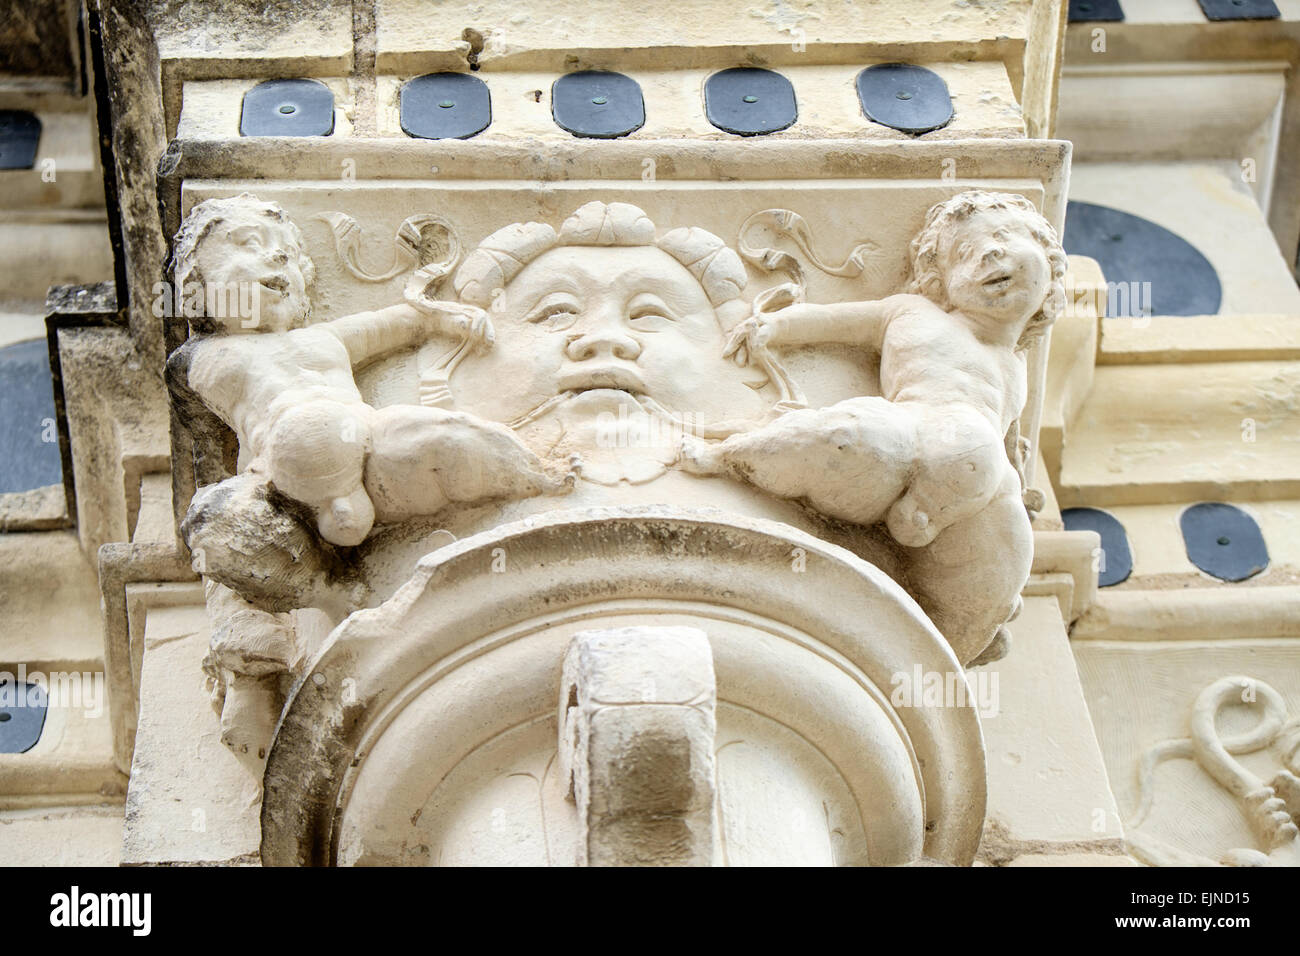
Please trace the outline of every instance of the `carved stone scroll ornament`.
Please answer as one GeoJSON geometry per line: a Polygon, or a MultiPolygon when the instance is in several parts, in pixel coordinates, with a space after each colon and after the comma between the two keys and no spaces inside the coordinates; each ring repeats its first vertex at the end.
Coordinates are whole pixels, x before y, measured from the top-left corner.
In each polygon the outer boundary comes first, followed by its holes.
{"type": "Polygon", "coordinates": [[[1190,719],[1191,736],[1162,742],[1148,749],[1138,768],[1139,804],[1126,825],[1129,843],[1137,857],[1152,865],[1300,866],[1300,736],[1300,718],[1288,719],[1286,705],[1280,693],[1266,682],[1243,676],[1227,676],[1211,684],[1196,698],[1190,719]],[[1210,777],[1236,799],[1257,841],[1257,846],[1231,849],[1217,861],[1183,850],[1138,829],[1149,816],[1155,799],[1154,772],[1163,761],[1175,759],[1193,759],[1210,777]],[[1223,737],[1215,726],[1219,713],[1230,704],[1253,704],[1261,711],[1259,722],[1246,733],[1223,737]],[[1242,765],[1234,756],[1258,752],[1276,745],[1283,765],[1267,783],[1242,765]]]}

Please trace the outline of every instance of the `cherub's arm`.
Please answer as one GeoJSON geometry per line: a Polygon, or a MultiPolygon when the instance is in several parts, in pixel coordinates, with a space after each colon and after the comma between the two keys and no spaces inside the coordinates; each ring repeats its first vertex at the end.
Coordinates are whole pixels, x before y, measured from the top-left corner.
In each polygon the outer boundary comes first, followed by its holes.
{"type": "Polygon", "coordinates": [[[786,347],[824,343],[842,344],[875,350],[879,350],[886,327],[903,303],[904,296],[891,296],[880,300],[824,304],[798,303],[759,317],[764,326],[762,338],[765,344],[786,347]]]}
{"type": "Polygon", "coordinates": [[[315,326],[336,335],[348,351],[351,364],[355,367],[380,356],[404,348],[412,348],[422,343],[432,335],[441,334],[460,337],[484,334],[484,324],[468,311],[436,310],[421,310],[407,303],[399,303],[377,311],[359,313],[315,326]]]}

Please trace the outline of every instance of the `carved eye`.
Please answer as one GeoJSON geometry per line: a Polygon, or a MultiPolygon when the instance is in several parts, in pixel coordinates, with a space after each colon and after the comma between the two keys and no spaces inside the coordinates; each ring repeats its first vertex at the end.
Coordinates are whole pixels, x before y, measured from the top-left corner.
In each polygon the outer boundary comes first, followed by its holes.
{"type": "Polygon", "coordinates": [[[247,248],[255,248],[261,246],[261,238],[255,230],[251,229],[242,229],[232,233],[230,237],[233,242],[247,248]]]}
{"type": "Polygon", "coordinates": [[[568,328],[573,325],[577,318],[578,312],[577,306],[570,302],[561,301],[557,302],[544,303],[528,317],[527,321],[540,326],[550,331],[560,331],[568,328]]]}
{"type": "Polygon", "coordinates": [[[651,297],[635,299],[629,308],[628,322],[634,328],[646,331],[654,331],[666,328],[677,321],[677,317],[661,302],[651,297]]]}

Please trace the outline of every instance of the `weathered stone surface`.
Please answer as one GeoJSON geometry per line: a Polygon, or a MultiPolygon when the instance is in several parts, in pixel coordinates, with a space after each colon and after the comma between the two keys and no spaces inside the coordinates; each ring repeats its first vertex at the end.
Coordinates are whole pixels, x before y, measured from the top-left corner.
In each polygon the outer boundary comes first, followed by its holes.
{"type": "Polygon", "coordinates": [[[561,778],[568,777],[579,820],[578,864],[601,866],[704,866],[713,864],[715,783],[716,681],[707,634],[696,629],[631,627],[617,630],[585,631],[575,635],[566,656],[561,679],[558,756],[561,778]]]}

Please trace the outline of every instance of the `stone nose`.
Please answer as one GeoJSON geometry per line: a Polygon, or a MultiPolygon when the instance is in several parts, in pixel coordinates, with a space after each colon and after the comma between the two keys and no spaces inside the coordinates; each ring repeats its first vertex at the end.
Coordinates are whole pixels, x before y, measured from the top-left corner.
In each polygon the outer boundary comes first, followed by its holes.
{"type": "Polygon", "coordinates": [[[1006,248],[1000,243],[996,243],[986,248],[981,258],[981,264],[986,265],[992,265],[1005,258],[1006,254],[1006,248]]]}
{"type": "Polygon", "coordinates": [[[612,323],[602,322],[591,328],[570,334],[566,344],[566,354],[570,360],[581,361],[604,357],[610,357],[628,361],[635,361],[641,353],[642,349],[640,342],[625,330],[612,323]]]}

